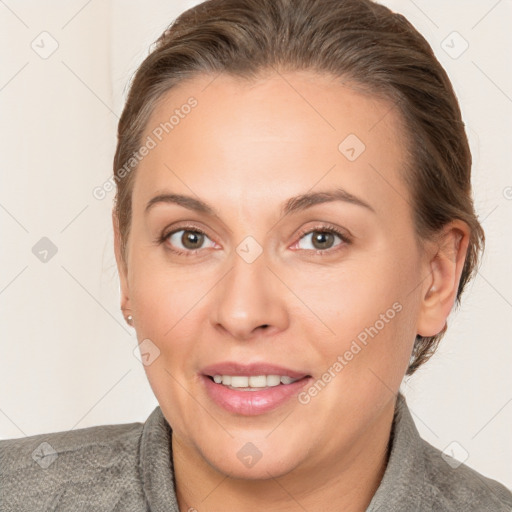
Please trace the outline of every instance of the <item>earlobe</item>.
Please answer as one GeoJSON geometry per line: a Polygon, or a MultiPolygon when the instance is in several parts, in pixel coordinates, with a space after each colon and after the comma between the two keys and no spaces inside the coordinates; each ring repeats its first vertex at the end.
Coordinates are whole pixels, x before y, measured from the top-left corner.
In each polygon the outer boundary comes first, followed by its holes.
{"type": "Polygon", "coordinates": [[[429,276],[425,281],[422,290],[421,304],[417,327],[417,334],[426,337],[434,336],[444,329],[446,322],[455,302],[469,243],[470,231],[466,223],[457,219],[446,225],[437,237],[429,246],[430,248],[426,263],[429,276]]]}

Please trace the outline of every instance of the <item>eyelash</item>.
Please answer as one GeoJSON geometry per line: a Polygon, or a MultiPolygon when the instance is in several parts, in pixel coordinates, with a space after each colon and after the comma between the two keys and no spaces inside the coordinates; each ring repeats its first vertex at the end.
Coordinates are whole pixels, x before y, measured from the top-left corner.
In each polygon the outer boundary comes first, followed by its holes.
{"type": "MultiPolygon", "coordinates": [[[[324,256],[327,254],[331,254],[341,249],[346,245],[350,245],[352,241],[349,236],[330,224],[321,224],[307,229],[301,230],[298,235],[299,240],[304,236],[316,232],[335,234],[341,239],[342,243],[332,249],[320,250],[305,250],[308,251],[313,251],[315,256],[324,256]]],[[[208,237],[207,233],[198,227],[193,225],[183,225],[168,232],[164,232],[154,241],[160,245],[166,242],[170,235],[180,231],[190,231],[202,234],[208,237]]],[[[178,249],[168,249],[173,253],[187,257],[194,255],[202,249],[200,249],[183,251],[178,249]]]]}

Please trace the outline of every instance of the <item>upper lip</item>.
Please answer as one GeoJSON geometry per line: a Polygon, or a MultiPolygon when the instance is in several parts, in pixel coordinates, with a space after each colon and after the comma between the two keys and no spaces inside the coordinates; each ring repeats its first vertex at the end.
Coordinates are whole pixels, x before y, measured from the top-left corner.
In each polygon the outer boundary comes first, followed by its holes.
{"type": "Polygon", "coordinates": [[[201,370],[201,373],[212,377],[216,375],[245,376],[271,375],[288,376],[294,379],[299,379],[309,375],[306,373],[289,369],[282,366],[264,362],[256,362],[248,364],[243,364],[231,361],[227,361],[209,365],[201,370]]]}

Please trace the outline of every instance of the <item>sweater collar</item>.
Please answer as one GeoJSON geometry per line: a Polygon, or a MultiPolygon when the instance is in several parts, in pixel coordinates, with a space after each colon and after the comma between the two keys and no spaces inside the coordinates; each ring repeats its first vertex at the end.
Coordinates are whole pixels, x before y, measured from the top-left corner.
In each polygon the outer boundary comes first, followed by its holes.
{"type": "Polygon", "coordinates": [[[365,512],[409,512],[413,510],[423,510],[425,505],[422,501],[422,496],[425,497],[424,487],[426,479],[425,462],[423,456],[423,441],[420,436],[403,395],[398,392],[391,432],[388,462],[380,484],[365,512]]]}
{"type": "MultiPolygon", "coordinates": [[[[381,482],[368,507],[366,512],[408,512],[412,510],[420,510],[421,496],[424,495],[425,469],[422,451],[422,441],[403,395],[398,393],[391,432],[388,463],[381,482]]],[[[144,424],[140,444],[140,469],[144,492],[151,512],[180,512],[177,501],[172,460],[171,428],[158,405],[150,415],[144,424]]]]}
{"type": "Polygon", "coordinates": [[[157,406],[150,415],[144,424],[140,444],[140,467],[143,489],[151,512],[180,512],[177,501],[174,477],[171,438],[172,430],[161,410],[160,406],[157,406]]]}

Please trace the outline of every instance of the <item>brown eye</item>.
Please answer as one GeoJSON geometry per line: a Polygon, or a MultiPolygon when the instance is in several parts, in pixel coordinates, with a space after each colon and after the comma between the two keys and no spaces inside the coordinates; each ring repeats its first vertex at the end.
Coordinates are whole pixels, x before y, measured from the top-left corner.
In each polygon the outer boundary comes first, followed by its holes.
{"type": "Polygon", "coordinates": [[[188,249],[199,249],[204,239],[204,235],[202,233],[186,230],[184,230],[180,240],[184,247],[188,249]]]}
{"type": "Polygon", "coordinates": [[[335,244],[336,238],[340,239],[343,243],[343,240],[340,235],[332,231],[328,230],[314,230],[305,234],[300,240],[307,239],[309,236],[312,247],[300,247],[298,248],[309,250],[328,250],[335,246],[341,244],[335,244]]]}
{"type": "Polygon", "coordinates": [[[181,229],[169,233],[165,238],[171,246],[171,249],[179,253],[190,252],[202,249],[205,242],[205,240],[210,240],[210,247],[214,247],[214,242],[209,239],[206,234],[196,229],[181,229]]]}
{"type": "Polygon", "coordinates": [[[327,249],[332,247],[335,238],[333,234],[328,232],[321,232],[317,231],[313,233],[312,240],[313,245],[318,249],[327,249]]]}

